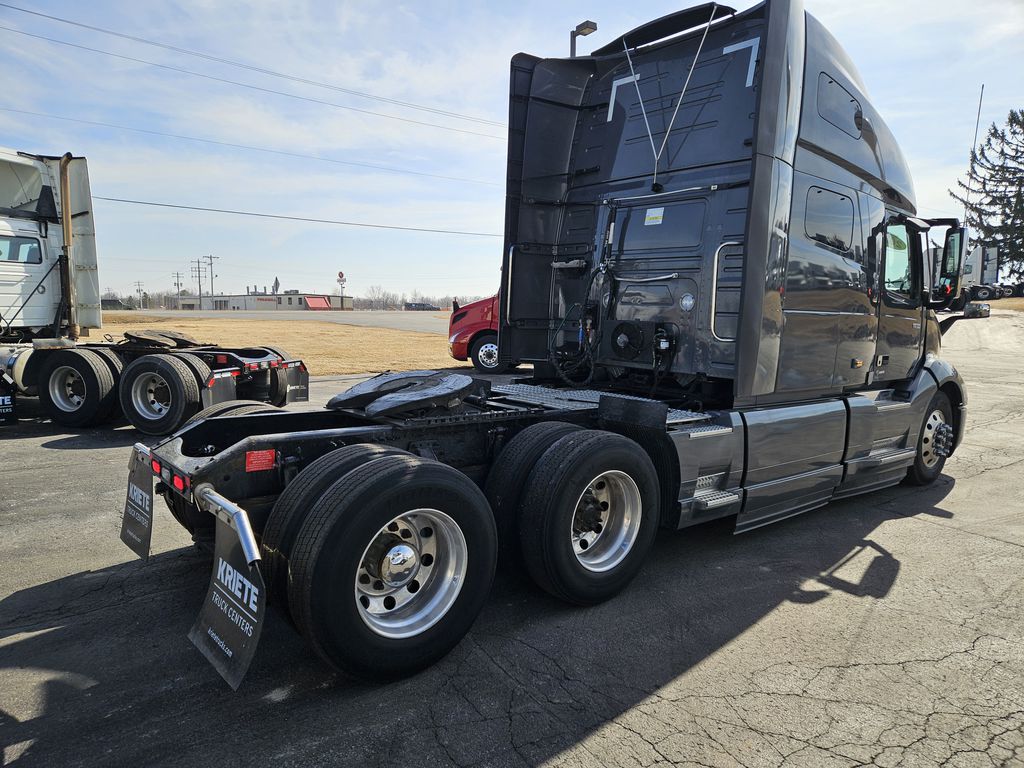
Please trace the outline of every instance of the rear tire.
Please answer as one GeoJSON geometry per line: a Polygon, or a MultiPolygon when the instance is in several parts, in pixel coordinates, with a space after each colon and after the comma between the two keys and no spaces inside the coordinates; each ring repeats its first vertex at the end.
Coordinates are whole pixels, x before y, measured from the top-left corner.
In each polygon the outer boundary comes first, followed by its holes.
{"type": "Polygon", "coordinates": [[[201,391],[209,380],[211,375],[211,370],[208,364],[199,357],[190,353],[177,353],[171,356],[184,363],[192,372],[196,380],[197,385],[201,391]]]}
{"type": "Polygon", "coordinates": [[[130,423],[141,432],[150,435],[166,435],[175,431],[200,410],[200,395],[195,376],[187,364],[166,353],[141,356],[126,367],[122,375],[119,390],[119,398],[123,412],[130,423]]]}
{"type": "Polygon", "coordinates": [[[654,541],[659,521],[659,484],[656,470],[646,452],[635,442],[612,432],[592,430],[563,436],[546,451],[532,470],[519,511],[519,527],[524,560],[531,577],[542,589],[567,602],[583,605],[597,604],[617,594],[637,575],[654,541]]]}
{"type": "Polygon", "coordinates": [[[517,531],[517,514],[527,481],[538,460],[555,442],[568,434],[583,430],[578,425],[562,422],[540,422],[527,427],[513,437],[494,460],[483,488],[494,514],[498,533],[500,558],[504,562],[517,562],[521,560],[519,537],[517,531]]]}
{"type": "Polygon", "coordinates": [[[974,290],[974,298],[980,301],[991,300],[993,292],[988,286],[976,286],[974,290]]]}
{"type": "Polygon", "coordinates": [[[289,577],[289,561],[298,535],[310,511],[319,498],[335,483],[350,472],[377,458],[396,455],[411,455],[406,451],[394,447],[371,444],[355,444],[336,449],[311,462],[286,486],[275,502],[262,534],[261,547],[270,593],[285,608],[288,603],[289,577]]]}
{"type": "Polygon", "coordinates": [[[441,463],[410,456],[390,456],[371,461],[337,481],[315,504],[301,530],[294,548],[289,603],[295,622],[321,658],[338,670],[374,681],[405,676],[429,666],[447,654],[468,631],[486,601],[495,569],[496,539],[493,518],[483,494],[465,475],[441,463]]]}
{"type": "Polygon", "coordinates": [[[268,401],[277,408],[283,406],[287,403],[288,387],[288,379],[286,369],[279,368],[271,368],[269,372],[269,388],[268,401]]]}
{"type": "Polygon", "coordinates": [[[498,354],[498,338],[496,333],[486,333],[479,336],[472,344],[470,348],[470,359],[477,370],[484,373],[499,374],[506,370],[505,364],[500,362],[498,354]]]}
{"type": "Polygon", "coordinates": [[[50,352],[40,371],[38,379],[40,404],[52,421],[63,426],[78,427],[90,426],[105,421],[116,406],[114,381],[110,366],[103,357],[84,349],[67,349],[50,352]]]}
{"type": "Polygon", "coordinates": [[[946,457],[934,453],[935,429],[941,424],[953,425],[952,407],[948,397],[942,392],[936,392],[926,409],[917,444],[917,453],[914,464],[908,469],[906,480],[909,484],[923,486],[933,483],[943,471],[946,457]]]}
{"type": "Polygon", "coordinates": [[[229,415],[241,415],[262,412],[273,412],[277,409],[265,403],[253,400],[238,399],[216,403],[200,411],[188,419],[183,426],[188,426],[201,420],[229,415]]]}

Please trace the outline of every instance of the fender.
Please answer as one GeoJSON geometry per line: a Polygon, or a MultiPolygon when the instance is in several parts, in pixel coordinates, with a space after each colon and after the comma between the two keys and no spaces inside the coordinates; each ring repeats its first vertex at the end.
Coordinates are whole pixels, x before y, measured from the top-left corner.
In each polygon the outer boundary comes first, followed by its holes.
{"type": "Polygon", "coordinates": [[[955,436],[953,450],[961,443],[965,429],[967,410],[967,401],[966,388],[963,380],[956,368],[949,362],[932,354],[927,354],[923,367],[934,380],[939,389],[949,397],[953,410],[954,432],[955,436]]]}

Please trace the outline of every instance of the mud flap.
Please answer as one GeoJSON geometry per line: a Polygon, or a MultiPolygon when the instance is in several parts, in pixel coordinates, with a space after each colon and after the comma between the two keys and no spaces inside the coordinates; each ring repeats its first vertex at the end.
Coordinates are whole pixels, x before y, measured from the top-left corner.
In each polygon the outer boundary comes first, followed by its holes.
{"type": "Polygon", "coordinates": [[[17,424],[16,406],[17,389],[13,380],[5,372],[0,372],[0,426],[7,424],[17,424]]]}
{"type": "Polygon", "coordinates": [[[201,404],[204,409],[218,403],[236,399],[236,389],[235,378],[238,374],[239,370],[235,368],[221,370],[213,372],[201,390],[201,404]]]}
{"type": "Polygon", "coordinates": [[[309,375],[307,370],[301,362],[297,361],[292,363],[287,363],[285,367],[287,375],[287,396],[286,403],[299,402],[307,402],[309,398],[309,375]]]}
{"type": "Polygon", "coordinates": [[[153,480],[148,451],[144,453],[137,448],[132,451],[129,466],[127,493],[120,534],[120,539],[137,555],[144,560],[148,560],[151,544],[153,516],[153,480]]]}
{"type": "Polygon", "coordinates": [[[234,690],[238,689],[254,657],[263,625],[266,608],[266,590],[257,560],[248,563],[240,536],[233,527],[217,516],[214,563],[209,588],[201,611],[189,633],[192,642],[234,690]]]}

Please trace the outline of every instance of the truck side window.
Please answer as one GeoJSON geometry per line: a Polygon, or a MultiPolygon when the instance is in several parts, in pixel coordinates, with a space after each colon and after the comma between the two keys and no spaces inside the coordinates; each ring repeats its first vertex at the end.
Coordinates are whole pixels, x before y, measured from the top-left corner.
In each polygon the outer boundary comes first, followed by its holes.
{"type": "Polygon", "coordinates": [[[885,291],[890,295],[909,302],[913,294],[912,287],[913,276],[911,266],[911,258],[909,234],[905,225],[900,224],[886,226],[885,243],[884,272],[883,278],[885,291]]]}
{"type": "Polygon", "coordinates": [[[843,252],[849,251],[852,243],[854,219],[854,210],[851,198],[816,186],[811,186],[807,194],[805,220],[805,234],[811,240],[843,252]]]}
{"type": "Polygon", "coordinates": [[[39,242],[32,238],[0,236],[0,262],[27,264],[38,264],[42,263],[41,251],[39,242]]]}

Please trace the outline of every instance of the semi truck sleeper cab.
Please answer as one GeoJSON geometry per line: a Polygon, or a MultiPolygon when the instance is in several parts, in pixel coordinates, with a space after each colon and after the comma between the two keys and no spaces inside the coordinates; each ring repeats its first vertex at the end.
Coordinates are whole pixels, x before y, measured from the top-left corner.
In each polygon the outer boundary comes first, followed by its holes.
{"type": "Polygon", "coordinates": [[[495,564],[524,566],[538,586],[572,604],[594,604],[623,591],[642,567],[656,533],[730,515],[740,533],[850,496],[902,482],[930,484],[961,440],[968,407],[964,381],[940,353],[941,334],[956,318],[938,321],[935,313],[957,299],[966,236],[957,221],[919,218],[909,169],[892,134],[872,105],[856,68],[830,33],[795,0],[770,0],[741,13],[713,3],[683,10],[634,29],[586,57],[547,60],[519,53],[511,62],[506,216],[498,324],[498,353],[504,362],[532,361],[534,378],[500,385],[462,375],[427,371],[382,375],[335,397],[322,412],[230,416],[201,420],[151,449],[137,448],[132,466],[152,464],[172,514],[199,540],[237,538],[249,567],[266,575],[271,596],[332,667],[374,679],[408,674],[439,659],[459,641],[484,603],[495,564]],[[944,243],[940,259],[929,257],[925,236],[944,243]]]}

